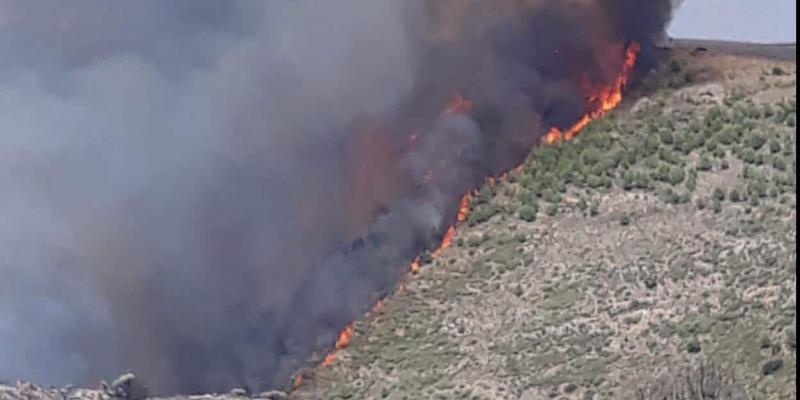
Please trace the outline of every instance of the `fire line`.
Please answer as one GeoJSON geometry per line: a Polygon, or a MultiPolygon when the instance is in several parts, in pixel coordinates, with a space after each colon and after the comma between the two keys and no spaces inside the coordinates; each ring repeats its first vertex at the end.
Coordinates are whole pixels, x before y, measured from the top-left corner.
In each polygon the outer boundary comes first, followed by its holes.
{"type": "MultiPolygon", "coordinates": [[[[638,43],[634,42],[627,46],[620,73],[610,84],[597,86],[586,85],[587,93],[586,97],[587,103],[595,108],[585,114],[565,131],[553,126],[543,138],[543,143],[548,145],[573,138],[578,134],[591,122],[602,117],[614,109],[622,102],[624,90],[628,84],[635,67],[638,54],[641,49],[638,43]]],[[[447,248],[451,245],[457,226],[467,219],[470,208],[471,191],[462,197],[454,223],[447,228],[438,247],[430,253],[433,257],[437,257],[447,248]]],[[[319,364],[323,367],[327,367],[334,361],[338,352],[348,346],[354,330],[352,322],[340,333],[332,349],[319,364]]],[[[444,114],[467,113],[472,112],[473,102],[457,92],[454,98],[445,109],[444,114]]],[[[418,255],[410,264],[410,272],[415,273],[420,270],[420,259],[418,255]]],[[[369,313],[379,312],[387,299],[381,297],[369,313]]],[[[294,391],[303,383],[303,374],[297,374],[294,379],[294,391]]],[[[399,292],[405,289],[404,282],[400,282],[397,287],[399,292]]],[[[497,180],[493,177],[488,177],[486,182],[493,183],[497,180]]],[[[416,140],[416,135],[412,135],[409,141],[412,145],[416,140]]],[[[499,179],[504,179],[508,173],[503,173],[499,179]]]]}

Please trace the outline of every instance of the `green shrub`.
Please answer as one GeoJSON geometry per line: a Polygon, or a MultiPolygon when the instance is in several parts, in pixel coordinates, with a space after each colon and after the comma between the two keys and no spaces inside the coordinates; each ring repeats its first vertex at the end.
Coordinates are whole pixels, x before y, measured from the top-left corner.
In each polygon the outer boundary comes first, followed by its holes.
{"type": "Polygon", "coordinates": [[[696,168],[700,171],[710,171],[713,167],[712,161],[706,156],[701,156],[701,157],[696,168]]]}
{"type": "Polygon", "coordinates": [[[645,141],[644,148],[646,154],[650,155],[654,154],[659,150],[660,146],[660,140],[658,136],[652,134],[647,137],[645,141]]]}
{"type": "Polygon", "coordinates": [[[549,204],[545,211],[547,215],[552,217],[553,216],[557,215],[559,208],[558,204],[549,204]]]}
{"type": "Polygon", "coordinates": [[[741,157],[744,162],[751,164],[756,164],[757,162],[757,156],[754,150],[749,148],[743,151],[742,157],[741,157]]]}
{"type": "Polygon", "coordinates": [[[467,240],[467,245],[470,247],[477,247],[482,244],[482,237],[477,235],[472,235],[474,236],[470,236],[467,240]]]}
{"type": "Polygon", "coordinates": [[[685,184],[686,189],[690,192],[694,192],[696,189],[697,181],[696,183],[697,176],[695,172],[691,170],[687,177],[685,184]]]}
{"type": "Polygon", "coordinates": [[[680,197],[673,189],[669,188],[667,188],[662,192],[661,197],[662,201],[663,201],[668,204],[675,205],[673,204],[678,204],[680,201],[680,197]]]}
{"type": "Polygon", "coordinates": [[[603,186],[603,181],[599,176],[595,175],[591,175],[587,177],[586,182],[587,186],[591,188],[598,188],[603,186]]]}
{"type": "Polygon", "coordinates": [[[717,134],[716,138],[718,142],[724,145],[730,145],[734,143],[735,139],[733,131],[730,127],[725,127],[717,134]]]}
{"type": "Polygon", "coordinates": [[[626,213],[625,213],[620,216],[620,220],[619,221],[621,226],[627,226],[631,223],[631,219],[629,215],[626,213]]]}
{"type": "Polygon", "coordinates": [[[673,166],[669,171],[668,176],[668,182],[675,185],[682,183],[685,179],[686,175],[682,167],[673,166]]]}
{"type": "Polygon", "coordinates": [[[663,130],[659,132],[659,138],[662,144],[670,145],[674,142],[674,138],[673,134],[669,131],[665,130],[663,130]]]}
{"type": "Polygon", "coordinates": [[[712,200],[712,204],[711,208],[714,213],[719,213],[722,211],[722,207],[721,203],[722,202],[717,199],[712,200]]]}
{"type": "Polygon", "coordinates": [[[755,133],[751,135],[750,135],[748,139],[748,144],[755,150],[759,150],[767,143],[767,139],[763,136],[759,134],[755,133]]]}
{"type": "Polygon", "coordinates": [[[739,202],[743,199],[741,199],[741,195],[737,189],[731,189],[728,196],[729,200],[733,202],[739,202]]]}
{"type": "Polygon", "coordinates": [[[748,194],[751,198],[754,197],[766,197],[767,195],[768,186],[765,180],[761,179],[753,179],[748,185],[747,190],[748,194]]]}
{"type": "Polygon", "coordinates": [[[775,154],[779,153],[782,149],[781,143],[776,140],[770,140],[769,145],[770,153],[775,154]]]}
{"type": "Polygon", "coordinates": [[[523,220],[527,222],[531,222],[535,221],[538,213],[538,210],[534,207],[530,205],[526,205],[521,207],[518,213],[519,217],[523,220]]]}
{"type": "Polygon", "coordinates": [[[621,178],[622,180],[622,188],[627,191],[629,191],[635,188],[635,175],[632,171],[628,170],[625,170],[622,174],[621,178]]]}
{"type": "Polygon", "coordinates": [[[780,171],[786,171],[786,165],[785,161],[781,158],[776,156],[773,160],[772,167],[780,171]]]}

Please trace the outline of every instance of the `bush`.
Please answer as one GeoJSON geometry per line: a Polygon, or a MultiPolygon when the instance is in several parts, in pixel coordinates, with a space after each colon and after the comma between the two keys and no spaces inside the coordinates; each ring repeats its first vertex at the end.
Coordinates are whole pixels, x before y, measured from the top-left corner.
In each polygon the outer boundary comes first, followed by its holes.
{"type": "Polygon", "coordinates": [[[477,235],[472,235],[474,236],[470,236],[467,240],[467,245],[470,247],[478,247],[483,242],[482,237],[477,235]]]}
{"type": "Polygon", "coordinates": [[[530,205],[525,206],[521,207],[518,213],[520,218],[521,219],[527,222],[531,222],[535,221],[538,213],[538,210],[534,206],[530,205]]]}
{"type": "Polygon", "coordinates": [[[749,197],[766,197],[768,188],[768,186],[764,179],[756,179],[751,181],[748,185],[747,189],[749,197]]]}
{"type": "Polygon", "coordinates": [[[696,189],[697,181],[696,183],[697,175],[692,171],[691,170],[686,180],[685,185],[686,189],[690,192],[694,192],[696,189]]]}
{"type": "Polygon", "coordinates": [[[675,191],[670,188],[668,188],[662,192],[661,198],[665,203],[675,205],[673,204],[678,204],[680,201],[680,197],[675,191]]]}
{"type": "Polygon", "coordinates": [[[650,134],[645,140],[644,147],[646,154],[651,155],[656,153],[660,147],[660,139],[655,135],[650,134]]]}
{"type": "Polygon", "coordinates": [[[758,134],[752,134],[749,138],[748,142],[750,146],[751,147],[755,150],[759,150],[767,143],[767,139],[763,136],[758,134]]]}
{"type": "Polygon", "coordinates": [[[725,127],[718,133],[716,138],[718,142],[724,145],[731,145],[735,140],[735,135],[730,127],[725,127]]]}
{"type": "Polygon", "coordinates": [[[771,154],[775,154],[779,153],[782,149],[782,147],[780,143],[776,140],[771,140],[769,143],[769,147],[771,154]]]}
{"type": "Polygon", "coordinates": [[[712,203],[712,207],[711,208],[714,213],[719,213],[722,211],[722,207],[721,203],[718,199],[714,199],[712,203]]]}
{"type": "Polygon", "coordinates": [[[673,143],[674,141],[674,137],[672,133],[669,131],[663,130],[659,132],[659,138],[662,144],[669,145],[673,143]]]}
{"type": "Polygon", "coordinates": [[[679,184],[683,182],[686,176],[685,172],[682,168],[675,166],[670,169],[668,175],[668,182],[674,185],[679,184]]]}
{"type": "Polygon", "coordinates": [[[557,215],[559,208],[557,204],[549,204],[547,208],[546,209],[546,214],[551,217],[557,215]]]}
{"type": "Polygon", "coordinates": [[[786,171],[786,165],[785,161],[781,158],[776,156],[773,160],[772,167],[780,171],[786,171]]]}
{"type": "Polygon", "coordinates": [[[620,219],[619,221],[621,226],[627,226],[629,225],[631,221],[630,217],[627,213],[620,215],[620,219]]]}
{"type": "Polygon", "coordinates": [[[744,162],[751,164],[756,164],[758,160],[755,151],[752,149],[748,148],[743,151],[742,157],[741,157],[744,162]]]}
{"type": "Polygon", "coordinates": [[[710,171],[713,167],[712,161],[706,156],[701,156],[701,157],[698,163],[697,169],[700,171],[710,171]]]}
{"type": "Polygon", "coordinates": [[[728,197],[730,201],[735,202],[739,202],[743,199],[741,199],[741,195],[737,189],[732,189],[729,193],[728,197]]]}

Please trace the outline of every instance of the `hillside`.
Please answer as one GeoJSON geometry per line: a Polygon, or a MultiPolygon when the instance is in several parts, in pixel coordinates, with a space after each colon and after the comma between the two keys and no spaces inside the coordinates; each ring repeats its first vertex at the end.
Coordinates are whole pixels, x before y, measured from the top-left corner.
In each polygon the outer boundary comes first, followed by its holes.
{"type": "Polygon", "coordinates": [[[598,399],[636,398],[637,391],[659,391],[658,386],[693,368],[716,365],[732,384],[710,384],[710,391],[729,392],[730,398],[795,398],[796,294],[796,63],[765,58],[744,58],[716,51],[699,51],[684,44],[673,50],[673,61],[651,75],[619,110],[589,126],[576,140],[535,149],[522,167],[504,179],[488,183],[472,197],[470,218],[457,229],[453,245],[428,261],[399,291],[363,320],[356,322],[349,346],[337,352],[331,365],[306,372],[304,383],[293,397],[300,399],[598,399]]]}

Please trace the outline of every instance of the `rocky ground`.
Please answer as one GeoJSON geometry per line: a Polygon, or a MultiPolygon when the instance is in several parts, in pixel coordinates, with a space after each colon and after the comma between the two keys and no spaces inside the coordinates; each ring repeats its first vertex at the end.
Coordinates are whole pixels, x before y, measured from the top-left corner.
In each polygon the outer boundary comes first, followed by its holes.
{"type": "Polygon", "coordinates": [[[707,396],[727,385],[727,398],[796,399],[796,289],[796,65],[791,63],[678,48],[664,70],[650,77],[625,108],[592,125],[575,141],[536,149],[522,168],[494,184],[487,184],[473,199],[470,220],[457,230],[455,244],[430,262],[378,310],[357,323],[350,346],[338,353],[333,365],[307,373],[305,383],[293,396],[299,399],[595,399],[656,398],[653,393],[683,385],[686,380],[670,378],[714,364],[699,374],[721,374],[707,396]]]}
{"type": "MultiPolygon", "coordinates": [[[[453,246],[434,257],[423,255],[426,264],[377,310],[356,323],[350,345],[337,353],[331,365],[304,372],[303,384],[293,393],[274,392],[251,395],[241,392],[176,398],[233,400],[237,398],[294,399],[661,399],[669,392],[677,399],[796,399],[796,152],[796,63],[678,47],[661,71],[652,73],[622,109],[591,125],[574,141],[535,149],[521,169],[494,183],[489,183],[473,196],[470,217],[457,231],[453,246]]],[[[93,390],[69,388],[45,389],[26,383],[0,384],[0,400],[137,399],[146,395],[126,379],[93,390]]]]}

